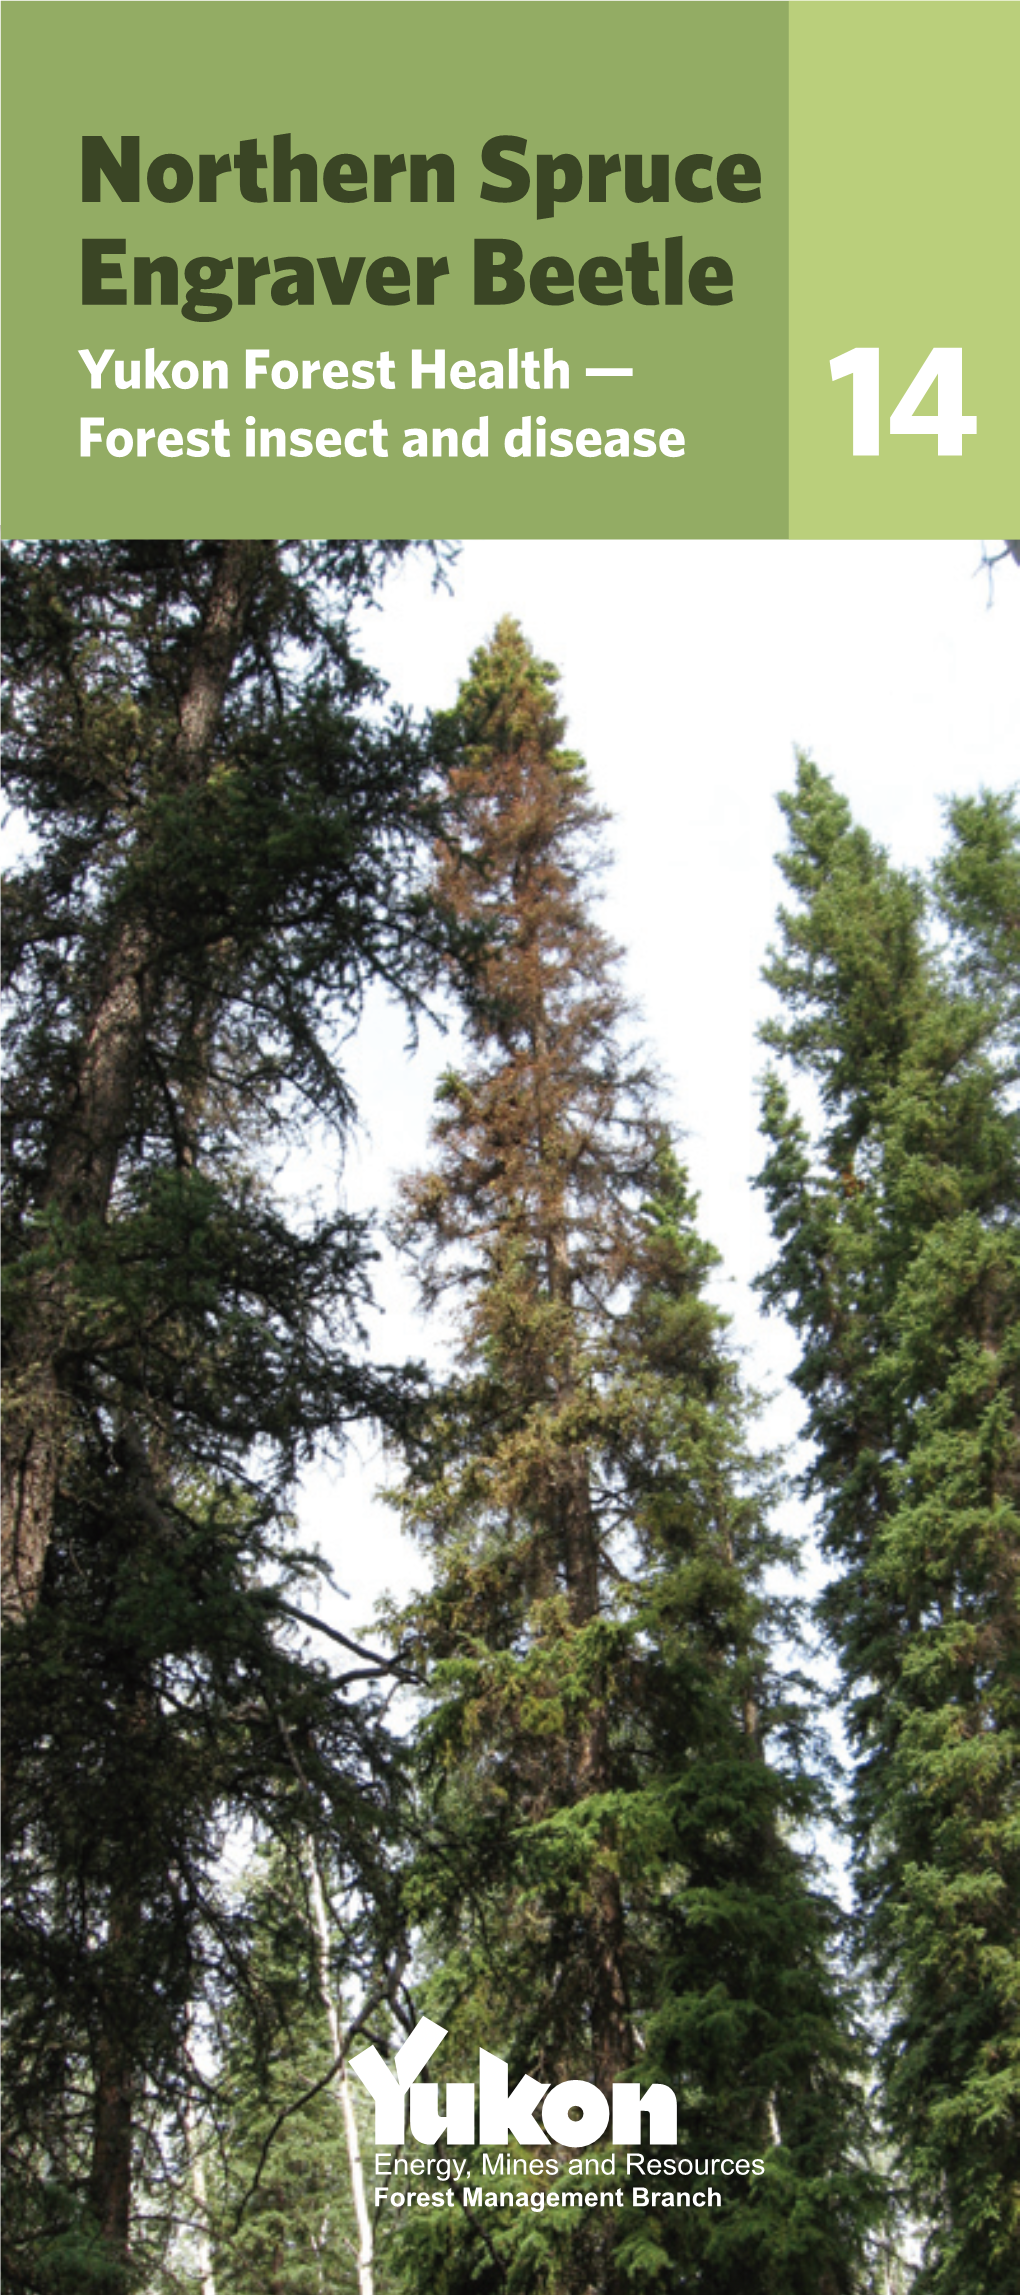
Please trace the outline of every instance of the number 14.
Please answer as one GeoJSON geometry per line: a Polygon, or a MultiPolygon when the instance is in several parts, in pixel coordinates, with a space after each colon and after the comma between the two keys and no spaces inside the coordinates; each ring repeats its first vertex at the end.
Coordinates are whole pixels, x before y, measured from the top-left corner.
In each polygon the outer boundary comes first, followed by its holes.
{"type": "MultiPolygon", "coordinates": [[[[963,436],[976,434],[977,417],[962,413],[962,347],[934,347],[890,416],[890,434],[901,436],[936,435],[938,456],[961,456],[963,436]],[[937,387],[937,412],[920,416],[916,410],[933,382],[937,387]]],[[[879,455],[879,349],[874,347],[859,347],[830,360],[830,373],[833,381],[851,375],[853,382],[852,447],[853,457],[879,455]]]]}

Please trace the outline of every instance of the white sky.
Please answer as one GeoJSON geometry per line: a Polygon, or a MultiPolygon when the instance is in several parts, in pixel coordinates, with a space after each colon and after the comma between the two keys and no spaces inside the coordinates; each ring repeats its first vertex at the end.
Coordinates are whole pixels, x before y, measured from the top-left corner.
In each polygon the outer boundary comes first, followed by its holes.
{"type": "MultiPolygon", "coordinates": [[[[768,1224],[748,1181],[760,1162],[755,1081],[764,1060],[754,1035],[767,1003],[759,976],[781,889],[772,856],[783,838],[774,795],[790,783],[794,746],[809,750],[897,862],[922,866],[940,845],[943,796],[1016,780],[1020,576],[1010,562],[996,568],[992,608],[979,543],[480,542],[464,544],[449,595],[432,593],[425,570],[406,565],[385,589],[383,609],[367,618],[363,650],[390,680],[395,698],[418,709],[451,704],[472,652],[506,611],[516,616],[539,653],[559,666],[568,742],[585,756],[594,791],[614,816],[603,920],[626,951],[625,977],[670,1090],[701,1204],[701,1225],[725,1257],[722,1292],[754,1380],[777,1394],[766,1426],[770,1440],[793,1442],[801,1406],[782,1381],[793,1351],[783,1327],[760,1318],[749,1285],[769,1256],[768,1224]]],[[[395,1175],[424,1160],[433,1080],[450,1052],[434,1036],[409,1060],[398,1018],[375,1006],[351,1064],[367,1128],[345,1175],[351,1203],[386,1205],[395,1175]]],[[[301,1528],[319,1540],[351,1597],[337,1621],[365,1628],[379,1592],[407,1587],[423,1568],[374,1494],[380,1465],[366,1450],[338,1478],[318,1473],[306,1485],[301,1528]]],[[[379,1284],[387,1312],[374,1337],[388,1360],[429,1351],[406,1284],[386,1265],[379,1284]]]]}

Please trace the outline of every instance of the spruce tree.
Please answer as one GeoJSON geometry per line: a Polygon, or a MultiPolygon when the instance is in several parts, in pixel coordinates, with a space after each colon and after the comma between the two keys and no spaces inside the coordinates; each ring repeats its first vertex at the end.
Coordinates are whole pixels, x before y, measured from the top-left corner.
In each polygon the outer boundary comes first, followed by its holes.
{"type": "Polygon", "coordinates": [[[32,1608],[46,1561],[83,1338],[76,1290],[113,1203],[144,1178],[189,1171],[213,1134],[224,1153],[306,1109],[342,1122],[348,1103],[337,1047],[368,979],[419,992],[427,938],[414,870],[431,780],[431,757],[399,715],[377,728],[365,710],[381,689],[352,648],[351,619],[403,545],[183,542],[18,544],[4,557],[7,787],[33,838],[29,860],[12,876],[5,906],[4,980],[13,1002],[5,1170],[8,1255],[17,1254],[20,1275],[7,1337],[3,1592],[12,1616],[32,1608]]]}
{"type": "Polygon", "coordinates": [[[439,854],[435,892],[456,920],[482,935],[482,957],[462,986],[466,1060],[441,1081],[432,1166],[407,1184],[401,1225],[429,1309],[454,1301],[457,1367],[413,1433],[401,1506],[434,1557],[433,1587],[400,1620],[430,1686],[420,1740],[420,1833],[408,1900],[422,1927],[423,1996],[469,2078],[479,2043],[507,2057],[512,2078],[667,2081],[680,2095],[679,2157],[764,2159],[765,2173],[733,2179],[722,2215],[603,2213],[583,2220],[457,2217],[404,2231],[408,2268],[433,2287],[600,2288],[649,2282],[668,2269],[712,2295],[829,2295],[858,2286],[871,2187],[860,2162],[856,2042],[831,1961],[833,1915],[790,1834],[818,1814],[803,1712],[769,1645],[780,1624],[764,1578],[784,1549],[769,1521],[769,1477],[749,1450],[747,1400],[706,1287],[713,1267],[647,1064],[633,1052],[615,951],[591,913],[601,820],[578,759],[563,748],[552,673],[512,621],[474,659],[460,698],[452,795],[459,836],[439,854]]]}
{"type": "Polygon", "coordinates": [[[326,1664],[293,1646],[293,1613],[312,1560],[295,1550],[289,1510],[297,1469],[352,1421],[400,1419],[410,1382],[367,1363],[357,1324],[374,1249],[367,1223],[341,1210],[297,1216],[275,1197],[265,1149],[288,1144],[307,1118],[333,1125],[340,1155],[351,1103],[341,1055],[367,985],[383,980],[414,1009],[431,975],[436,927],[422,872],[440,779],[434,747],[397,712],[381,713],[379,681],[355,653],[350,622],[401,545],[198,542],[21,544],[7,555],[8,788],[26,820],[27,858],[14,874],[4,915],[11,1054],[5,1133],[5,1596],[12,1620],[7,1653],[10,2003],[8,2279],[45,2295],[89,2274],[117,2286],[155,2270],[162,2231],[141,2224],[142,2187],[174,2204],[159,2148],[188,2102],[188,2030],[245,1966],[246,1933],[221,1885],[222,1843],[238,1823],[264,1838],[320,1831],[345,1870],[374,1876],[391,1817],[394,1765],[370,1695],[354,1707],[326,1664]]]}
{"type": "Polygon", "coordinates": [[[811,1121],[796,1111],[785,1082],[772,1075],[764,1104],[770,1155],[763,1175],[779,1250],[765,1289],[797,1330],[813,1455],[809,1473],[832,1571],[822,1610],[842,1667],[856,1763],[853,1810],[858,1879],[870,1953],[886,2024],[882,2056],[886,2114],[929,2233],[920,2284],[933,2295],[1005,2295],[1015,2285],[1020,2244],[1020,1959],[1016,1796],[1020,1714],[1017,1593],[1020,1468],[1020,1128],[1015,1101],[1020,869],[1016,813],[1009,799],[986,794],[949,807],[949,846],[930,886],[891,865],[817,766],[802,759],[794,793],[782,800],[791,840],[781,864],[793,896],[768,973],[782,1006],[767,1038],[812,1092],[811,1121]]]}

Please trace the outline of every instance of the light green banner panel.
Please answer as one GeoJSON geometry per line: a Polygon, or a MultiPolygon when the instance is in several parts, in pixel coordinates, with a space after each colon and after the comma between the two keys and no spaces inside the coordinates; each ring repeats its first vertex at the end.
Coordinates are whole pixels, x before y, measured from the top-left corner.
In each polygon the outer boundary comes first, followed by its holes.
{"type": "Polygon", "coordinates": [[[870,537],[1015,534],[1020,505],[1017,91],[1020,87],[1020,9],[994,0],[795,0],[790,10],[791,173],[790,528],[792,536],[870,537]]]}
{"type": "Polygon", "coordinates": [[[82,2],[7,8],[8,532],[735,536],[783,534],[787,518],[787,9],[782,5],[508,4],[152,4],[82,2]]]}

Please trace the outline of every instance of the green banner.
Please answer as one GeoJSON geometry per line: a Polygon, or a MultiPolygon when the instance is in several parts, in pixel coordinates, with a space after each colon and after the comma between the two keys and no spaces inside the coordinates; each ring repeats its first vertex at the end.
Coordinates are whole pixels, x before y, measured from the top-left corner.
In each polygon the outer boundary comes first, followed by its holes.
{"type": "Polygon", "coordinates": [[[1018,231],[1016,101],[1020,78],[1020,10],[1009,0],[834,0],[801,0],[790,8],[790,535],[810,537],[949,537],[1016,530],[1020,504],[1020,300],[1016,285],[1018,231]],[[832,377],[830,367],[856,353],[855,370],[832,377]]]}
{"type": "Polygon", "coordinates": [[[7,363],[8,533],[461,534],[687,537],[996,532],[1016,513],[1016,297],[1009,280],[1011,95],[1020,77],[1017,9],[994,0],[798,0],[421,0],[11,0],[6,10],[7,363]]]}

